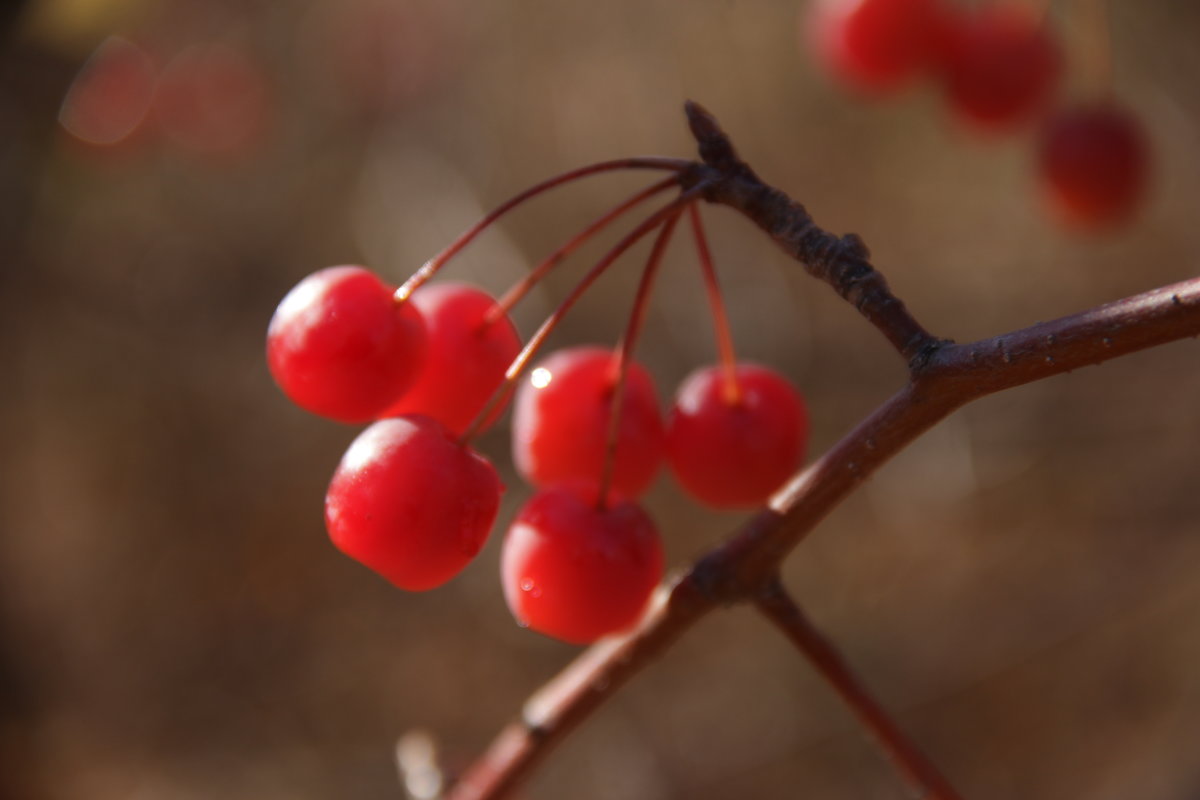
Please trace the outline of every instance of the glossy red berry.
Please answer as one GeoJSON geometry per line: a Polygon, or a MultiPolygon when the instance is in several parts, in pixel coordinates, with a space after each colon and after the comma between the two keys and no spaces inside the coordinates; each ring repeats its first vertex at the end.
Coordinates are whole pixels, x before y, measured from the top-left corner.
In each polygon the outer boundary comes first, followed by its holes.
{"type": "Polygon", "coordinates": [[[726,391],[724,368],[715,365],[693,372],[682,384],[668,418],[667,451],[670,467],[682,486],[699,501],[719,509],[758,506],[794,472],[803,457],[809,429],[807,410],[801,396],[787,380],[773,370],[744,363],[736,368],[739,393],[733,402],[726,391]]]}
{"type": "Polygon", "coordinates": [[[1038,162],[1040,176],[1055,209],[1064,222],[1077,227],[1098,228],[1119,224],[1133,215],[1144,193],[1149,169],[1149,149],[1144,132],[1138,120],[1122,108],[1106,103],[1071,107],[1052,116],[1043,129],[1039,145],[1038,162]]]}
{"type": "MultiPolygon", "coordinates": [[[[579,347],[556,352],[539,364],[517,390],[512,427],[513,455],[516,468],[528,482],[540,487],[570,481],[598,484],[603,473],[614,392],[616,387],[618,359],[611,350],[594,347],[579,347]]],[[[652,377],[636,362],[629,365],[623,393],[623,402],[611,482],[612,489],[625,497],[637,497],[649,487],[659,471],[663,456],[663,427],[652,377]]]]}
{"type": "Polygon", "coordinates": [[[395,303],[392,290],[373,273],[358,266],[341,266],[317,271],[303,280],[286,295],[272,317],[267,336],[267,362],[277,383],[294,403],[316,414],[349,423],[369,421],[394,402],[415,380],[427,350],[424,326],[418,312],[407,303],[395,303]]]}
{"type": "Polygon", "coordinates": [[[477,554],[487,537],[497,513],[503,486],[489,461],[456,439],[444,426],[428,417],[414,416],[380,420],[363,431],[350,446],[333,476],[325,500],[325,516],[328,533],[337,548],[401,588],[414,591],[433,589],[455,576],[477,554]]]}
{"type": "Polygon", "coordinates": [[[928,67],[935,60],[942,39],[947,11],[940,0],[820,0],[812,5],[807,21],[810,44],[827,69],[838,79],[853,87],[869,92],[883,92],[897,88],[928,67]]]}
{"type": "MultiPolygon", "coordinates": [[[[412,387],[383,416],[419,413],[433,417],[460,435],[480,412],[502,382],[506,371],[521,349],[520,337],[505,314],[488,323],[485,316],[497,305],[492,297],[478,288],[460,283],[444,283],[421,287],[409,300],[424,320],[429,344],[425,364],[412,387]]],[[[504,409],[503,404],[496,406],[482,427],[492,424],[504,409]]]]}
{"type": "Polygon", "coordinates": [[[942,68],[947,100],[953,112],[967,123],[982,129],[1000,129],[1012,127],[1030,119],[1052,99],[1062,71],[1062,55],[1060,45],[1045,23],[1022,4],[1004,3],[988,6],[974,13],[957,16],[947,38],[945,58],[942,68]]]}
{"type": "Polygon", "coordinates": [[[659,534],[651,518],[635,503],[618,501],[603,509],[596,508],[594,491],[562,486],[538,492],[519,512],[504,540],[501,558],[502,585],[509,608],[520,624],[569,643],[584,644],[632,626],[641,616],[663,573],[663,556],[659,534]]]}

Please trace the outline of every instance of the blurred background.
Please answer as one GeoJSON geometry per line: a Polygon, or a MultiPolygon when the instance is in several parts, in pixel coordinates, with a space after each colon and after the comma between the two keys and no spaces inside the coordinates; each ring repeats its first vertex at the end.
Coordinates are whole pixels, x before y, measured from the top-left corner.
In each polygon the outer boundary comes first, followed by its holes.
{"type": "MultiPolygon", "coordinates": [[[[514,626],[496,576],[499,532],[463,576],[431,593],[405,595],[331,548],[322,525],[324,486],[355,429],[305,415],[275,390],[263,361],[264,330],[277,302],[305,274],[335,263],[366,263],[397,283],[488,209],[536,180],[593,161],[630,155],[693,155],[680,107],[690,97],[712,109],[761,176],[800,199],[826,229],[861,233],[896,292],[934,333],[965,342],[1193,276],[1200,261],[1200,5],[1180,0],[1112,4],[1117,95],[1142,118],[1155,151],[1154,187],[1137,224],[1096,238],[1063,233],[1046,213],[1033,180],[1031,135],[982,140],[955,127],[929,86],[886,102],[866,102],[828,83],[798,42],[796,0],[510,0],[350,0],[276,3],[223,0],[30,0],[5,4],[0,62],[0,360],[5,378],[0,396],[0,797],[25,799],[400,798],[392,753],[397,737],[419,727],[433,734],[449,769],[463,766],[575,650],[514,626]]],[[[895,460],[827,520],[787,562],[785,580],[896,717],[968,798],[1200,798],[1200,495],[1198,343],[1190,340],[982,400],[952,417],[895,460]]],[[[528,798],[904,798],[905,790],[796,652],[747,609],[715,613],[621,692],[551,758],[523,794],[528,798]]],[[[903,366],[873,329],[731,211],[705,211],[741,355],[782,368],[808,396],[817,455],[903,383],[903,366]]],[[[636,175],[592,177],[520,210],[462,254],[444,273],[499,292],[579,227],[648,180],[636,175]]],[[[681,377],[715,356],[691,243],[672,247],[639,354],[657,377],[664,405],[681,377]]],[[[669,563],[681,567],[734,528],[740,517],[694,507],[665,475],[646,502],[664,530],[669,563]]],[[[603,280],[553,338],[556,345],[614,342],[628,309],[645,245],[603,280]]],[[[619,226],[518,308],[515,321],[528,335],[585,266],[621,233],[619,226]]],[[[508,483],[499,529],[529,492],[511,470],[504,423],[480,442],[508,483]]],[[[1071,54],[1079,49],[1071,2],[1053,10],[1071,54]]]]}

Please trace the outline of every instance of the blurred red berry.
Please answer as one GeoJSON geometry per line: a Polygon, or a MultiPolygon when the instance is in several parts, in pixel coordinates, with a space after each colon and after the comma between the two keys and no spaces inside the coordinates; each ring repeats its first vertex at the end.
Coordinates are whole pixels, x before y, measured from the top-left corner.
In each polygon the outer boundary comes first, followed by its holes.
{"type": "Polygon", "coordinates": [[[1096,103],[1067,109],[1052,115],[1042,130],[1038,153],[1038,167],[1040,176],[1054,209],[1067,225],[1084,228],[1101,228],[1116,225],[1128,220],[1135,212],[1144,194],[1149,172],[1150,149],[1140,122],[1126,110],[1109,103],[1096,103]]]}
{"type": "Polygon", "coordinates": [[[1004,3],[989,5],[975,12],[956,17],[946,41],[945,60],[941,67],[947,100],[953,112],[963,120],[979,129],[1006,129],[1027,121],[1044,108],[1054,96],[1062,69],[1062,55],[1059,43],[1045,23],[1022,4],[1004,3]]]}
{"type": "Polygon", "coordinates": [[[380,420],[363,431],[350,446],[334,474],[324,502],[327,529],[335,547],[405,590],[418,591],[435,588],[458,574],[482,548],[496,516],[503,487],[491,463],[469,447],[458,443],[452,433],[433,419],[417,416],[380,420]]]}
{"type": "Polygon", "coordinates": [[[596,507],[594,491],[562,486],[538,492],[520,511],[506,534],[501,555],[501,580],[507,604],[518,622],[539,632],[570,643],[587,644],[605,635],[625,630],[638,621],[663,574],[663,556],[659,534],[651,518],[636,504],[620,500],[603,509],[596,507]]]}
{"type": "Polygon", "coordinates": [[[818,0],[810,8],[807,20],[808,40],[822,63],[837,79],[855,88],[871,93],[882,93],[899,87],[935,62],[942,38],[947,13],[940,0],[818,0]]]}
{"type": "MultiPolygon", "coordinates": [[[[434,417],[458,435],[463,433],[503,381],[506,370],[521,349],[521,341],[507,315],[502,315],[489,324],[485,317],[497,304],[492,297],[478,288],[463,283],[443,283],[421,287],[408,300],[424,319],[429,345],[425,363],[412,387],[381,416],[391,416],[418,413],[434,417]]],[[[481,429],[493,424],[505,407],[500,403],[488,417],[481,429]]]]}
{"type": "MultiPolygon", "coordinates": [[[[512,428],[513,456],[517,469],[528,482],[540,487],[568,481],[600,482],[607,452],[608,430],[616,384],[618,359],[611,350],[594,347],[579,347],[555,352],[537,366],[516,393],[512,428]]],[[[630,363],[626,379],[612,475],[612,489],[625,497],[641,496],[654,480],[662,463],[664,431],[653,381],[649,373],[638,363],[630,363]]]]}
{"type": "Polygon", "coordinates": [[[408,303],[396,303],[392,290],[373,273],[359,266],[341,266],[324,269],[305,278],[284,297],[270,322],[267,338],[268,365],[277,383],[294,403],[314,413],[344,422],[365,422],[377,417],[382,410],[393,404],[417,377],[426,353],[426,336],[420,314],[408,303]]]}

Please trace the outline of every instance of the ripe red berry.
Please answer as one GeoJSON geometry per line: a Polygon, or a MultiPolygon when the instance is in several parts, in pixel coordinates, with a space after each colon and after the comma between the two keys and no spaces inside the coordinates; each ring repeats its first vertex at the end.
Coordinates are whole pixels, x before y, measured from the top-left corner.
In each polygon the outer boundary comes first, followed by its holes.
{"type": "Polygon", "coordinates": [[[503,488],[495,470],[486,458],[461,443],[441,424],[424,416],[383,419],[364,430],[349,447],[333,476],[325,500],[326,526],[335,547],[400,587],[414,592],[434,588],[454,577],[479,552],[494,522],[503,488]]]}
{"type": "Polygon", "coordinates": [[[895,89],[929,66],[935,59],[943,34],[947,12],[940,0],[820,0],[813,4],[807,21],[810,43],[821,60],[835,77],[856,88],[869,92],[882,92],[895,89]]]}
{"type": "MultiPolygon", "coordinates": [[[[516,392],[513,421],[513,455],[516,468],[528,482],[541,487],[572,480],[598,484],[604,468],[613,395],[616,387],[618,359],[611,350],[595,347],[579,347],[556,352],[538,365],[516,392]]],[[[611,481],[612,489],[625,497],[638,497],[652,484],[662,463],[664,431],[653,381],[648,372],[636,362],[629,364],[623,395],[623,402],[611,481]]]]}
{"type": "Polygon", "coordinates": [[[943,76],[947,98],[952,110],[966,122],[983,129],[1000,129],[1014,126],[1029,119],[1044,107],[1053,96],[1062,70],[1061,48],[1044,22],[1023,5],[1004,3],[988,6],[972,14],[957,15],[947,37],[943,76]]]}
{"type": "Polygon", "coordinates": [[[1128,112],[1107,102],[1070,108],[1051,116],[1042,132],[1038,155],[1039,172],[1050,199],[1059,215],[1067,224],[1080,227],[1097,228],[1122,223],[1133,214],[1144,193],[1149,167],[1149,149],[1141,124],[1128,112]]]}
{"type": "Polygon", "coordinates": [[[685,489],[704,504],[719,508],[733,508],[759,505],[791,475],[803,457],[808,435],[808,414],[801,396],[786,379],[771,369],[743,363],[736,368],[739,396],[732,403],[725,391],[725,372],[718,365],[694,371],[680,386],[674,406],[668,416],[667,455],[673,473],[685,489]]]}
{"type": "Polygon", "coordinates": [[[663,557],[659,534],[651,518],[636,504],[619,500],[605,509],[596,508],[595,493],[576,486],[560,486],[539,492],[521,509],[505,537],[501,558],[502,584],[508,606],[520,624],[569,643],[587,644],[602,636],[629,628],[639,619],[663,572],[663,557]]]}
{"type": "MultiPolygon", "coordinates": [[[[419,413],[434,417],[455,433],[460,435],[479,413],[502,382],[507,369],[521,349],[520,337],[505,314],[488,324],[484,317],[497,305],[493,298],[478,288],[460,283],[445,283],[421,287],[409,300],[424,320],[429,343],[425,364],[412,387],[383,416],[419,413]]],[[[492,424],[505,407],[498,404],[481,429],[492,424]]]]}
{"type": "Polygon", "coordinates": [[[350,423],[370,421],[396,400],[415,380],[425,355],[426,341],[421,315],[408,303],[396,303],[392,289],[370,271],[354,265],[323,269],[305,278],[284,297],[270,323],[267,338],[268,365],[277,383],[294,403],[316,414],[350,423]]]}

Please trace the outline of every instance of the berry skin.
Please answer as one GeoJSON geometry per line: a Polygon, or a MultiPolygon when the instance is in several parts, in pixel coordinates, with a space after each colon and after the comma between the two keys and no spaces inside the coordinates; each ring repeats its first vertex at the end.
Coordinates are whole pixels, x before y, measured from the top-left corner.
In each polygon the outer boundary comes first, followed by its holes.
{"type": "Polygon", "coordinates": [[[701,502],[718,509],[758,506],[792,474],[803,457],[809,428],[807,411],[801,396],[788,381],[771,369],[743,363],[736,368],[740,397],[731,403],[725,393],[725,372],[718,365],[694,371],[679,388],[674,406],[668,416],[667,455],[672,471],[684,489],[701,502]]]}
{"type": "Polygon", "coordinates": [[[268,365],[277,383],[294,403],[316,414],[349,423],[368,422],[395,401],[415,381],[426,351],[426,336],[420,314],[408,303],[396,304],[392,288],[384,284],[375,274],[359,266],[341,266],[324,269],[305,278],[284,297],[270,322],[267,338],[268,365]]]}
{"type": "MultiPolygon", "coordinates": [[[[463,283],[444,283],[422,287],[411,296],[410,301],[424,320],[429,343],[425,364],[412,387],[383,416],[419,413],[436,418],[456,434],[462,434],[503,381],[506,370],[522,348],[520,338],[506,315],[485,326],[485,316],[496,304],[493,298],[478,288],[463,283]]],[[[480,429],[490,426],[503,411],[504,404],[498,404],[480,429]]]]}
{"type": "Polygon", "coordinates": [[[1043,108],[1054,95],[1062,69],[1062,56],[1060,46],[1045,24],[1022,5],[998,4],[957,18],[947,37],[945,59],[942,69],[947,101],[956,115],[979,130],[1010,128],[1028,120],[1043,108]]]}
{"type": "Polygon", "coordinates": [[[501,578],[507,605],[520,624],[571,644],[586,644],[608,634],[624,630],[638,621],[663,574],[663,556],[659,534],[651,518],[636,504],[619,500],[603,510],[596,507],[594,490],[564,485],[538,492],[518,513],[504,540],[501,558],[501,578]]]}
{"type": "Polygon", "coordinates": [[[427,417],[413,416],[380,420],[363,431],[350,446],[334,474],[325,499],[326,526],[335,547],[404,590],[421,591],[438,587],[459,573],[482,547],[496,517],[503,488],[494,468],[486,458],[458,442],[443,425],[427,417]]]}
{"type": "MultiPolygon", "coordinates": [[[[603,472],[618,359],[611,350],[595,347],[580,347],[558,351],[539,364],[517,390],[512,425],[514,462],[519,472],[531,484],[540,487],[573,480],[597,485],[603,472]]],[[[629,365],[623,393],[623,403],[611,481],[613,490],[626,497],[638,497],[652,484],[662,463],[664,431],[653,381],[647,370],[635,362],[629,365]]]]}
{"type": "Polygon", "coordinates": [[[1107,102],[1069,108],[1052,116],[1042,131],[1038,154],[1039,173],[1050,200],[1063,221],[1073,227],[1096,229],[1120,224],[1133,215],[1144,193],[1149,167],[1149,148],[1141,124],[1128,112],[1107,102]]]}
{"type": "Polygon", "coordinates": [[[820,59],[835,77],[855,88],[870,93],[883,93],[897,88],[928,67],[935,60],[943,34],[947,12],[940,0],[818,0],[811,8],[808,20],[809,41],[820,59]]]}

